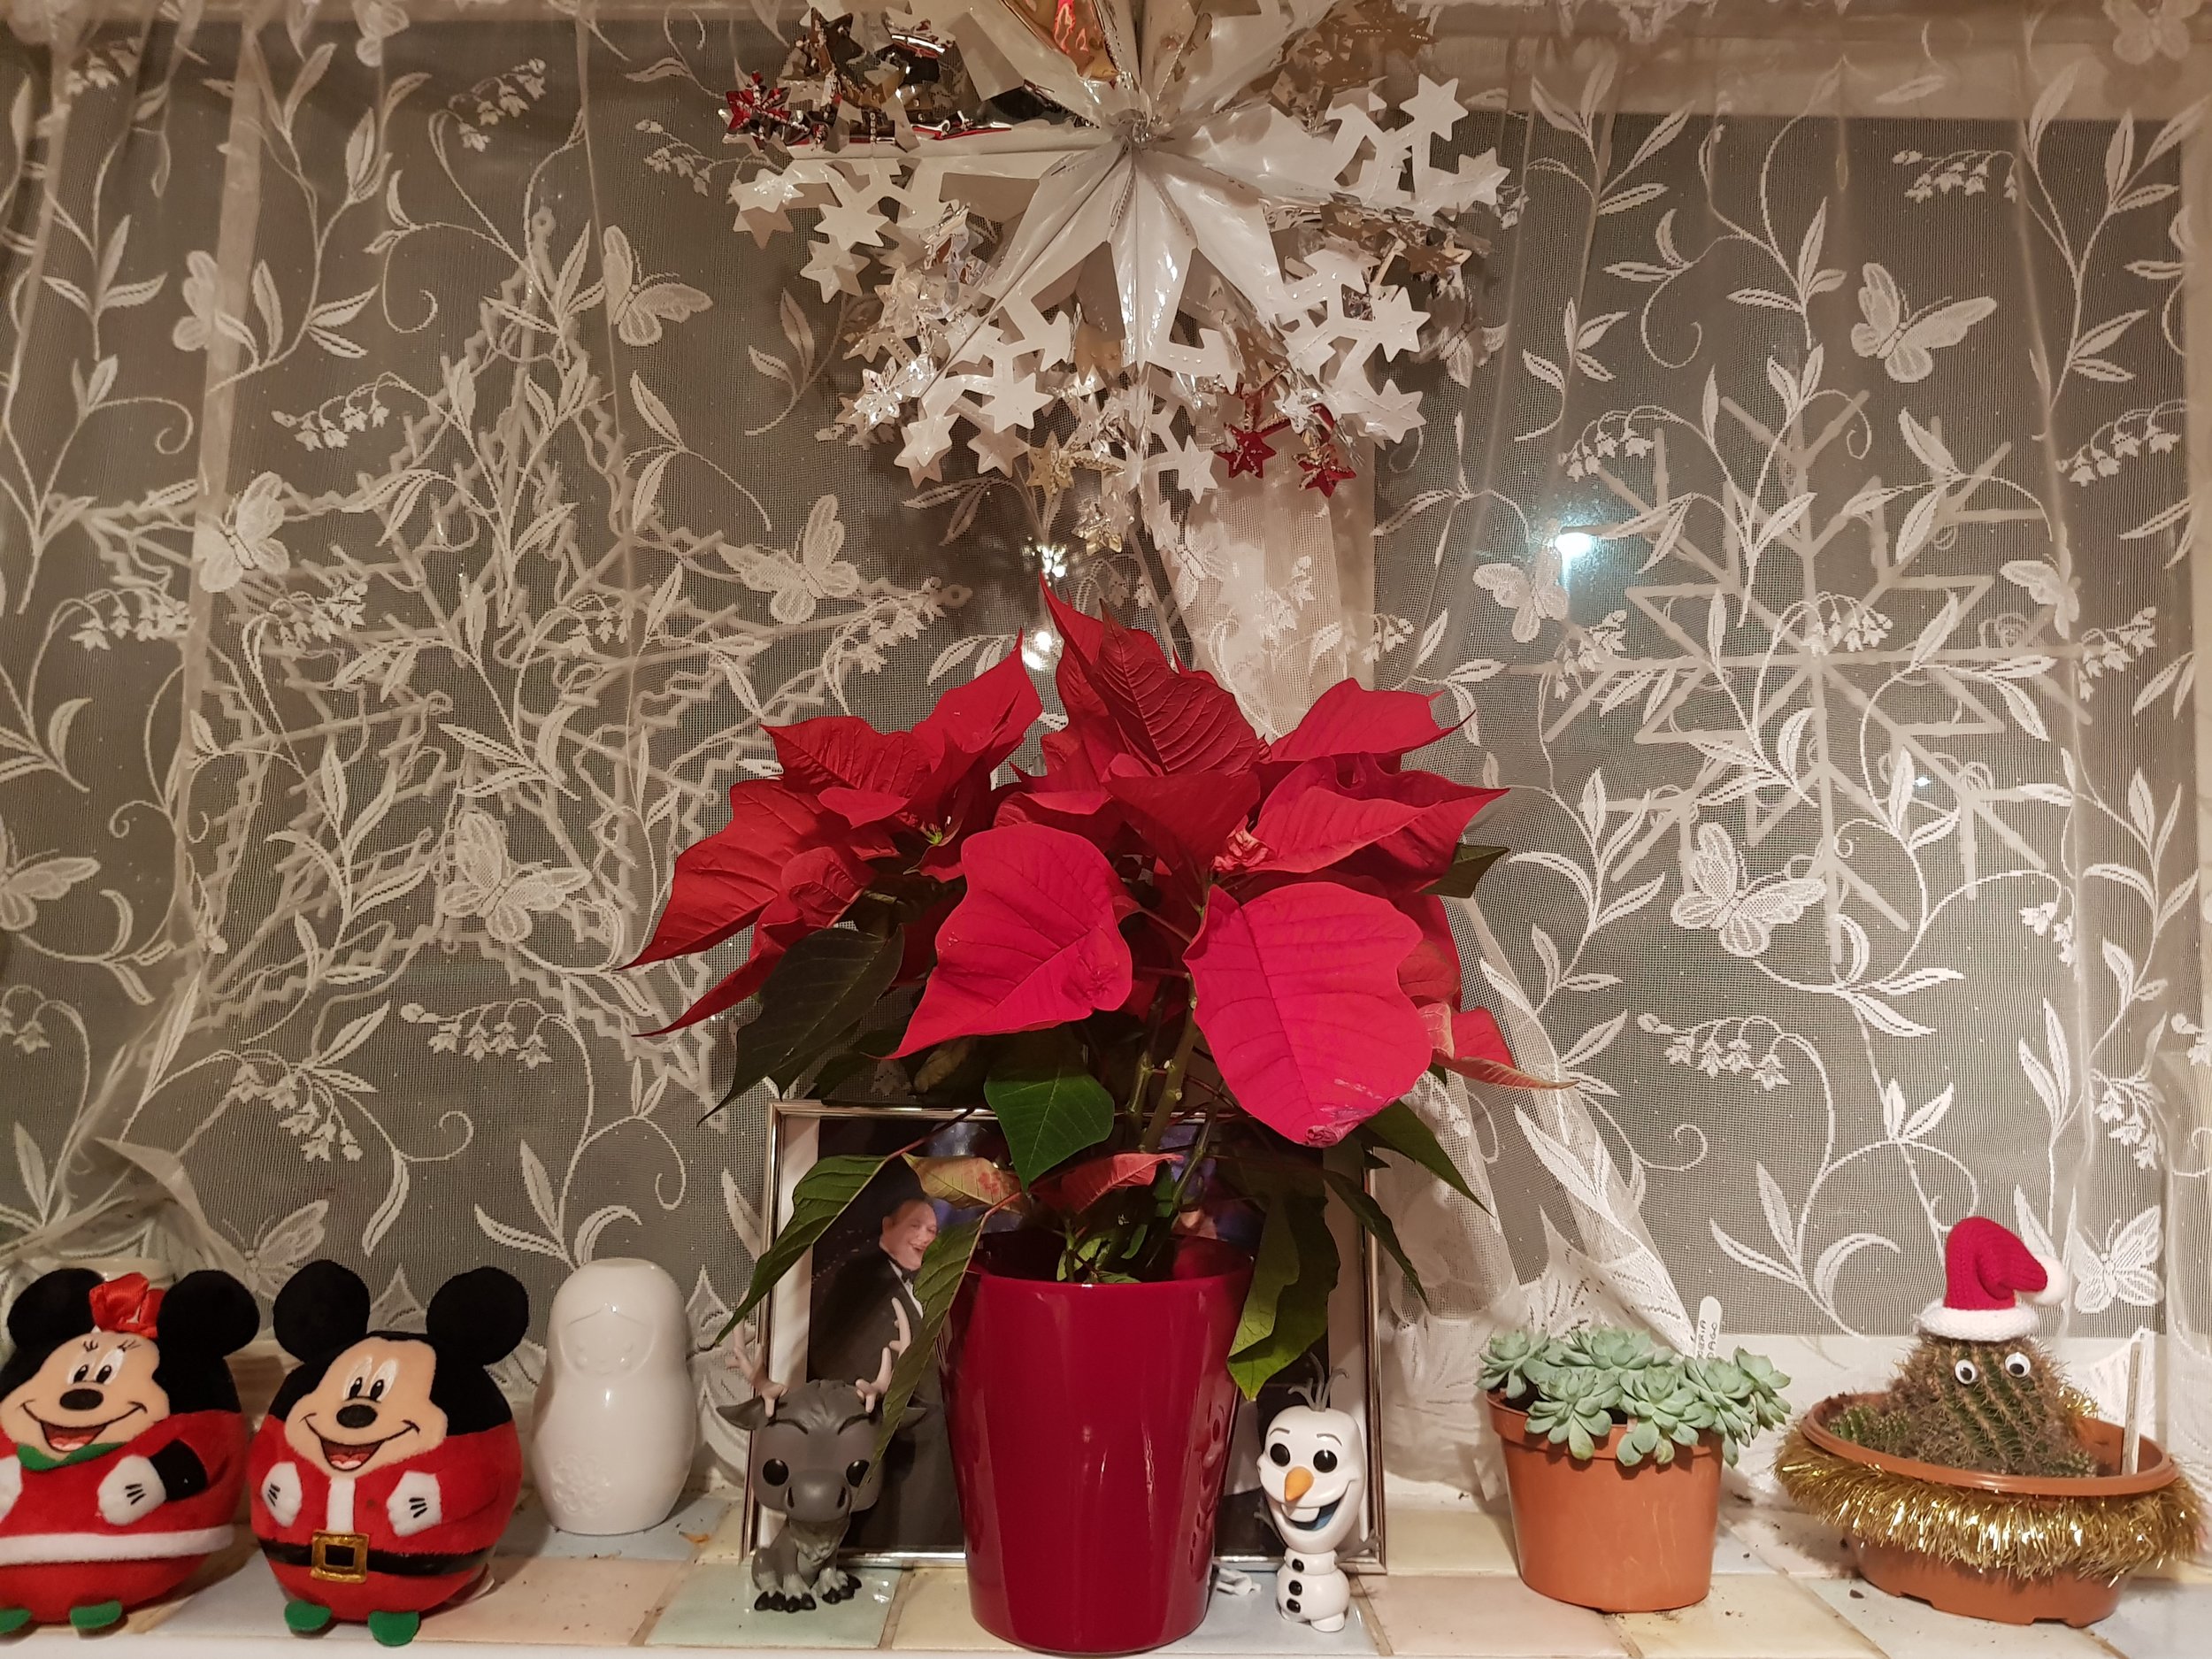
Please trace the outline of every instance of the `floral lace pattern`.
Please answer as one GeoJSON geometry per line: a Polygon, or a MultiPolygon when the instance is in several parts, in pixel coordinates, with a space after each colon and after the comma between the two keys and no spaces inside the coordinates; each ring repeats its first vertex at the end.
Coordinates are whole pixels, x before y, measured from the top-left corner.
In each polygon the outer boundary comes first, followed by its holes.
{"type": "MultiPolygon", "coordinates": [[[[703,1331],[718,1320],[759,1240],[757,1124],[698,1114],[719,1094],[712,1028],[643,1041],[716,975],[706,962],[628,972],[676,850],[719,822],[728,786],[772,765],[761,725],[849,707],[888,726],[1014,649],[1048,668],[1034,576],[1078,579],[1219,669],[1271,727],[1296,718],[1295,687],[1345,671],[1432,692],[1464,723],[1442,764],[1515,787],[1496,831],[1519,850],[1465,918],[1518,1052],[1576,1084],[1546,1102],[1425,1089],[1421,1103],[1497,1194],[1503,1237],[1425,1194],[1400,1221],[1446,1316],[1402,1315],[1402,1398],[1440,1424],[1466,1410],[1471,1348],[1417,1335],[1506,1307],[1542,1321],[1632,1314],[1684,1337],[1704,1295],[1736,1330],[1896,1331],[1924,1301],[1946,1224],[1984,1209],[2072,1265],[2071,1330],[2201,1329],[2164,1261],[2202,1248],[2196,1102],[2212,1048],[2199,1019],[2181,271],[2193,244],[2177,162],[2203,111],[2178,91],[2205,18],[2177,1],[2093,8],[2094,45],[2020,54],[2023,110],[1988,120],[1944,112],[1948,51],[1842,113],[1833,78],[1785,111],[1653,110],[1619,90],[1646,38],[1693,39],[1702,4],[1582,0],[1563,11],[1620,38],[1559,40],[1548,6],[1492,83],[1463,78],[1470,153],[1495,145],[1509,170],[1485,322],[1428,365],[1423,434],[1372,457],[1371,579],[1320,528],[1250,583],[1207,522],[1163,547],[1056,516],[1058,495],[964,477],[918,488],[881,447],[816,442],[839,412],[830,372],[872,319],[734,224],[719,94],[741,68],[774,62],[773,17],[549,15],[358,2],[256,16],[19,7],[0,48],[6,384],[0,483],[0,1291],[58,1257],[149,1254],[225,1263],[266,1293],[317,1253],[365,1264],[389,1320],[454,1267],[495,1259],[549,1291],[575,1263],[621,1251],[680,1264],[703,1331]]],[[[1775,0],[1755,16],[1833,19],[1832,0],[1775,0]]]]}

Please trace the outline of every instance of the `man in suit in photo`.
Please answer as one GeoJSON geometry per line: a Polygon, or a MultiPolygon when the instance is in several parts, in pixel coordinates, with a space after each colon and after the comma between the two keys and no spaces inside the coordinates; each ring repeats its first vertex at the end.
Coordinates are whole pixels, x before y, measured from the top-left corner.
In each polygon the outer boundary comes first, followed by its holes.
{"type": "MultiPolygon", "coordinates": [[[[895,1307],[903,1306],[908,1328],[918,1340],[925,1323],[912,1279],[940,1226],[935,1208],[927,1199],[914,1194],[896,1202],[880,1221],[876,1242],[837,1270],[812,1311],[810,1339],[810,1372],[813,1377],[856,1381],[876,1376],[884,1350],[900,1333],[895,1307]]],[[[856,1551],[960,1548],[963,1539],[943,1402],[934,1365],[926,1369],[911,1401],[923,1415],[895,1435],[886,1455],[881,1496],[875,1505],[856,1516],[845,1546],[856,1551]]]]}

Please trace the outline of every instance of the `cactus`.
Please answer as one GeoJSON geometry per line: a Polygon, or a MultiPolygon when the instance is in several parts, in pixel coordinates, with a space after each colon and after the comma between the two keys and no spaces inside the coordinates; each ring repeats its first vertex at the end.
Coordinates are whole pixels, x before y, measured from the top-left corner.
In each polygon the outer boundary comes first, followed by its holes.
{"type": "Polygon", "coordinates": [[[2019,1476],[2079,1476],[2096,1472],[2097,1463],[2076,1434],[2076,1400],[2045,1348],[2030,1339],[1985,1344],[1927,1335],[1912,1349],[1891,1389],[1873,1405],[1858,1405],[1840,1413],[1827,1425],[1840,1437],[1873,1450],[1950,1467],[2019,1476]]]}

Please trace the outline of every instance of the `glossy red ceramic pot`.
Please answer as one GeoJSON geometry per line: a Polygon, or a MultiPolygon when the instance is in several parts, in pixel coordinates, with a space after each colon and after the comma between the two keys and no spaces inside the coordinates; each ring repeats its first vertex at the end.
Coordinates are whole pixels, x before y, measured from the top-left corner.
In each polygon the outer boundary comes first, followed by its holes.
{"type": "Polygon", "coordinates": [[[1206,1612],[1216,1521],[1238,1394],[1225,1364],[1250,1275],[1249,1257],[1214,1240],[1186,1240],[1170,1280],[1140,1285],[1068,1285],[1050,1278],[1056,1240],[1019,1234],[987,1240],[955,1305],[943,1363],[949,1432],[964,1527],[972,1607],[979,1624],[1002,1639],[1048,1653],[1118,1655],[1163,1646],[1195,1630],[1206,1612]]]}

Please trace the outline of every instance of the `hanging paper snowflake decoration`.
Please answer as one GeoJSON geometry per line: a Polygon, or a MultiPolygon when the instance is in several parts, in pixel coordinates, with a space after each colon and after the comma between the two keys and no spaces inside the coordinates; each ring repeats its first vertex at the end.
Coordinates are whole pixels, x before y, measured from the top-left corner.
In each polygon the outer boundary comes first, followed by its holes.
{"type": "Polygon", "coordinates": [[[930,22],[809,16],[778,80],[758,76],[730,95],[731,129],[757,145],[763,163],[732,188],[741,222],[764,245],[798,208],[816,214],[805,273],[826,300],[842,293],[866,302],[850,347],[862,375],[826,437],[898,442],[897,459],[918,482],[934,478],[964,438],[979,472],[1000,472],[1055,500],[1087,478],[1077,531],[1092,548],[1118,547],[1139,504],[1156,509],[1168,480],[1191,499],[1240,475],[1266,479],[1280,438],[1295,449],[1297,483],[1328,496],[1352,476],[1350,440],[1396,441],[1421,424],[1420,395],[1394,378],[1405,364],[1474,329],[1465,264],[1484,248],[1469,223],[1505,178],[1494,153],[1448,154],[1464,112],[1454,83],[1414,75],[1415,92],[1394,105],[1377,88],[1430,42],[1428,27],[1382,0],[951,0],[930,22]]]}

